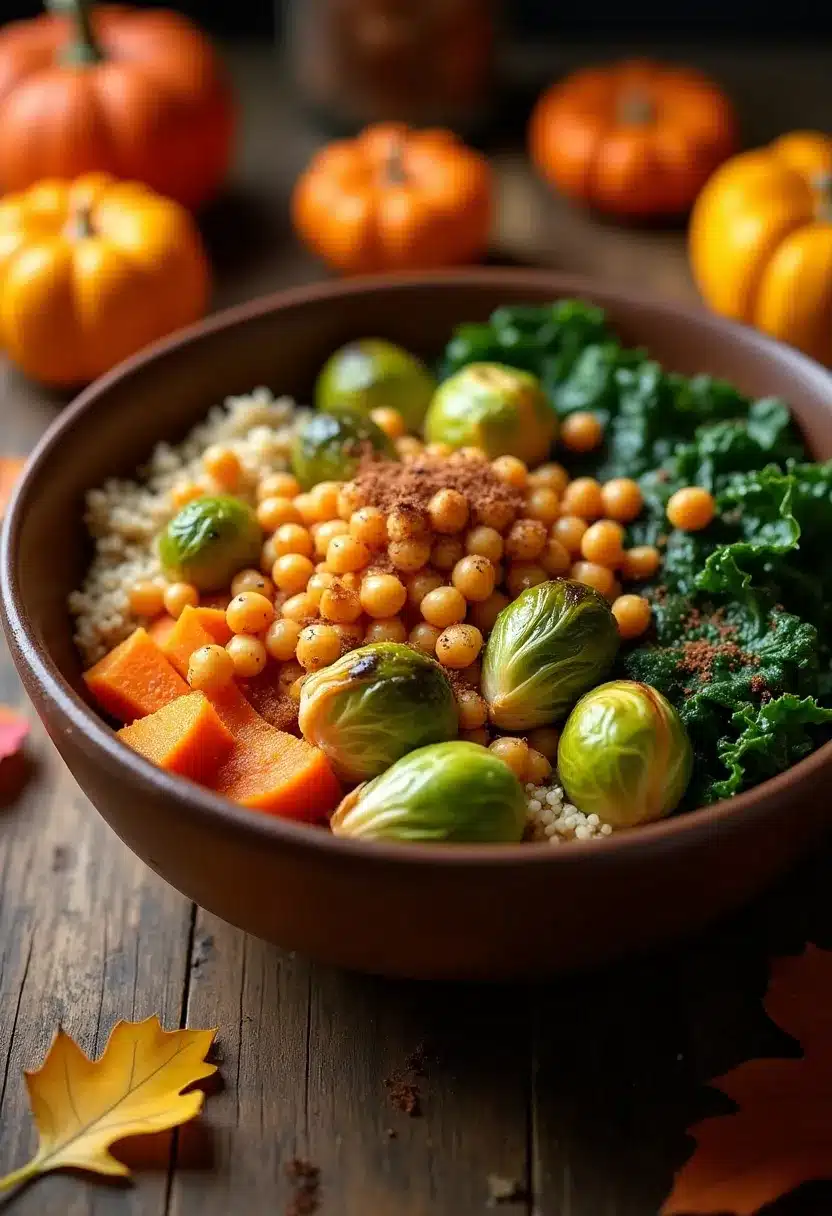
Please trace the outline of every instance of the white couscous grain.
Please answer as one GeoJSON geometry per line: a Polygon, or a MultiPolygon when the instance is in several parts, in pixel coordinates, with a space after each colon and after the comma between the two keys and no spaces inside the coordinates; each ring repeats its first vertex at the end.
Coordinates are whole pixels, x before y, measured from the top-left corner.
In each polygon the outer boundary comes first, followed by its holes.
{"type": "Polygon", "coordinates": [[[179,509],[174,491],[185,483],[196,482],[207,492],[219,492],[219,488],[208,483],[201,457],[208,447],[218,443],[233,451],[241,464],[241,478],[235,494],[254,504],[257,479],[269,472],[286,470],[296,420],[302,415],[290,398],[275,399],[269,390],[261,387],[249,395],[229,398],[223,406],[215,406],[178,446],[160,442],[136,480],[109,479],[103,486],[87,492],[85,508],[85,523],[94,545],[94,555],[81,589],[70,594],[68,607],[75,620],[75,641],[86,667],[95,663],[143,622],[130,610],[129,590],[137,581],[159,579],[161,571],[155,543],[157,535],[179,509]]]}
{"type": "Polygon", "coordinates": [[[566,800],[564,790],[557,780],[557,775],[553,773],[544,785],[527,783],[525,787],[527,811],[526,840],[557,845],[577,840],[596,840],[612,834],[612,826],[602,822],[597,814],[585,815],[566,800]]]}

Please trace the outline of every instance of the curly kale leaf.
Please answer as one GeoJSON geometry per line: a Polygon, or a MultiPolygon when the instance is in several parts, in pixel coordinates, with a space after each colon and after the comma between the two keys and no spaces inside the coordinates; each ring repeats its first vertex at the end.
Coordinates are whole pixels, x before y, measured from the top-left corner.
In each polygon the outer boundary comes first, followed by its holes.
{"type": "Polygon", "coordinates": [[[563,300],[541,306],[521,305],[500,307],[492,314],[488,322],[463,324],[456,328],[439,364],[439,376],[444,379],[471,362],[494,361],[535,373],[550,391],[567,376],[580,353],[589,345],[607,341],[611,337],[603,310],[579,300],[563,300]]]}
{"type": "Polygon", "coordinates": [[[817,692],[818,660],[817,633],[813,626],[790,614],[767,604],[761,595],[747,593],[744,602],[719,607],[700,594],[693,603],[688,595],[671,595],[655,605],[656,643],[640,646],[623,657],[622,665],[626,676],[656,686],[676,706],[691,738],[695,757],[694,774],[684,803],[691,808],[746,789],[765,777],[756,775],[762,762],[747,745],[746,731],[763,728],[770,718],[759,715],[767,706],[788,696],[801,705],[806,728],[797,729],[797,711],[788,721],[782,744],[770,752],[773,768],[765,776],[779,772],[807,753],[802,749],[807,738],[812,740],[809,750],[819,742],[819,733],[807,728],[832,721],[832,712],[819,709],[813,695],[817,692]],[[699,643],[707,643],[705,662],[699,643]],[[734,782],[730,791],[724,782],[734,782]],[[742,761],[748,750],[750,760],[742,761]]]}
{"type": "Polygon", "coordinates": [[[743,705],[732,715],[731,728],[741,730],[735,739],[723,738],[718,749],[719,759],[729,772],[729,777],[713,783],[711,792],[716,799],[729,797],[784,771],[815,750],[819,741],[818,728],[832,724],[832,710],[820,707],[812,697],[800,698],[789,692],[758,707],[743,705]]]}

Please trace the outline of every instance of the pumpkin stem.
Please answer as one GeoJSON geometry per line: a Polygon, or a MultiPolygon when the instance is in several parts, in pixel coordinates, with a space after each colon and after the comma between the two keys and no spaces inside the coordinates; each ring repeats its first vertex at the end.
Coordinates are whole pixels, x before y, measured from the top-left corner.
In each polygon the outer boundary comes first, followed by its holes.
{"type": "Polygon", "coordinates": [[[61,58],[64,62],[77,65],[94,64],[103,61],[104,55],[94,33],[92,22],[92,12],[90,0],[46,0],[46,5],[49,11],[57,15],[67,15],[74,29],[74,36],[61,53],[61,58]]]}
{"type": "Polygon", "coordinates": [[[815,207],[816,217],[820,222],[832,223],[832,173],[824,172],[815,175],[811,180],[811,186],[816,195],[816,203],[815,207]]]}
{"type": "Polygon", "coordinates": [[[395,140],[391,145],[385,161],[384,171],[387,182],[391,185],[404,185],[408,181],[403,161],[403,146],[401,140],[395,140]]]}
{"type": "Polygon", "coordinates": [[[70,217],[67,229],[67,234],[71,239],[78,240],[90,239],[96,236],[96,231],[92,219],[92,205],[89,201],[76,205],[70,217]]]}
{"type": "Polygon", "coordinates": [[[619,123],[626,125],[634,125],[641,126],[646,125],[654,120],[656,113],[655,104],[647,94],[636,90],[632,90],[624,94],[619,101],[617,107],[617,116],[619,123]]]}

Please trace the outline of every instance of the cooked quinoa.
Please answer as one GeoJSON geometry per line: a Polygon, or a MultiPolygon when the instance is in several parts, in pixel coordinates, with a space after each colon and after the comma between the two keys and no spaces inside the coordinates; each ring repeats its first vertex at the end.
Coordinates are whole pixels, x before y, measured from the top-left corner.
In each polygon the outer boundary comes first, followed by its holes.
{"type": "Polygon", "coordinates": [[[178,446],[160,442],[136,480],[111,479],[86,494],[85,523],[96,548],[82,588],[69,595],[68,607],[75,619],[75,641],[86,667],[98,661],[141,623],[129,607],[129,588],[138,581],[162,576],[154,540],[182,504],[176,501],[176,489],[194,481],[210,490],[200,458],[207,448],[217,442],[234,451],[241,463],[243,476],[236,495],[253,503],[257,479],[267,473],[286,469],[295,422],[300,414],[291,398],[275,399],[267,388],[257,388],[252,394],[227,399],[223,406],[215,406],[178,446]]]}
{"type": "Polygon", "coordinates": [[[558,845],[575,840],[600,839],[613,833],[612,825],[602,822],[597,814],[586,815],[566,800],[564,791],[554,775],[544,785],[526,784],[527,820],[526,839],[535,842],[545,842],[551,845],[558,845]]]}

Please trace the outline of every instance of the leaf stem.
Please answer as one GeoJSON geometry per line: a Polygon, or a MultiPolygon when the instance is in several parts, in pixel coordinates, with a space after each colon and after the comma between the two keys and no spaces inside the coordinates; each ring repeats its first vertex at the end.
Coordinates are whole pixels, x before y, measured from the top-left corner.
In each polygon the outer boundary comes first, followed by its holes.
{"type": "Polygon", "coordinates": [[[0,1179],[0,1191],[7,1191],[22,1185],[36,1176],[39,1172],[39,1165],[35,1157],[31,1161],[18,1169],[13,1171],[0,1179]]]}
{"type": "Polygon", "coordinates": [[[47,9],[54,14],[66,14],[71,21],[74,31],[74,37],[61,53],[61,57],[64,62],[79,65],[89,65],[101,62],[105,56],[96,38],[92,22],[92,6],[90,0],[46,0],[47,9]]]}

